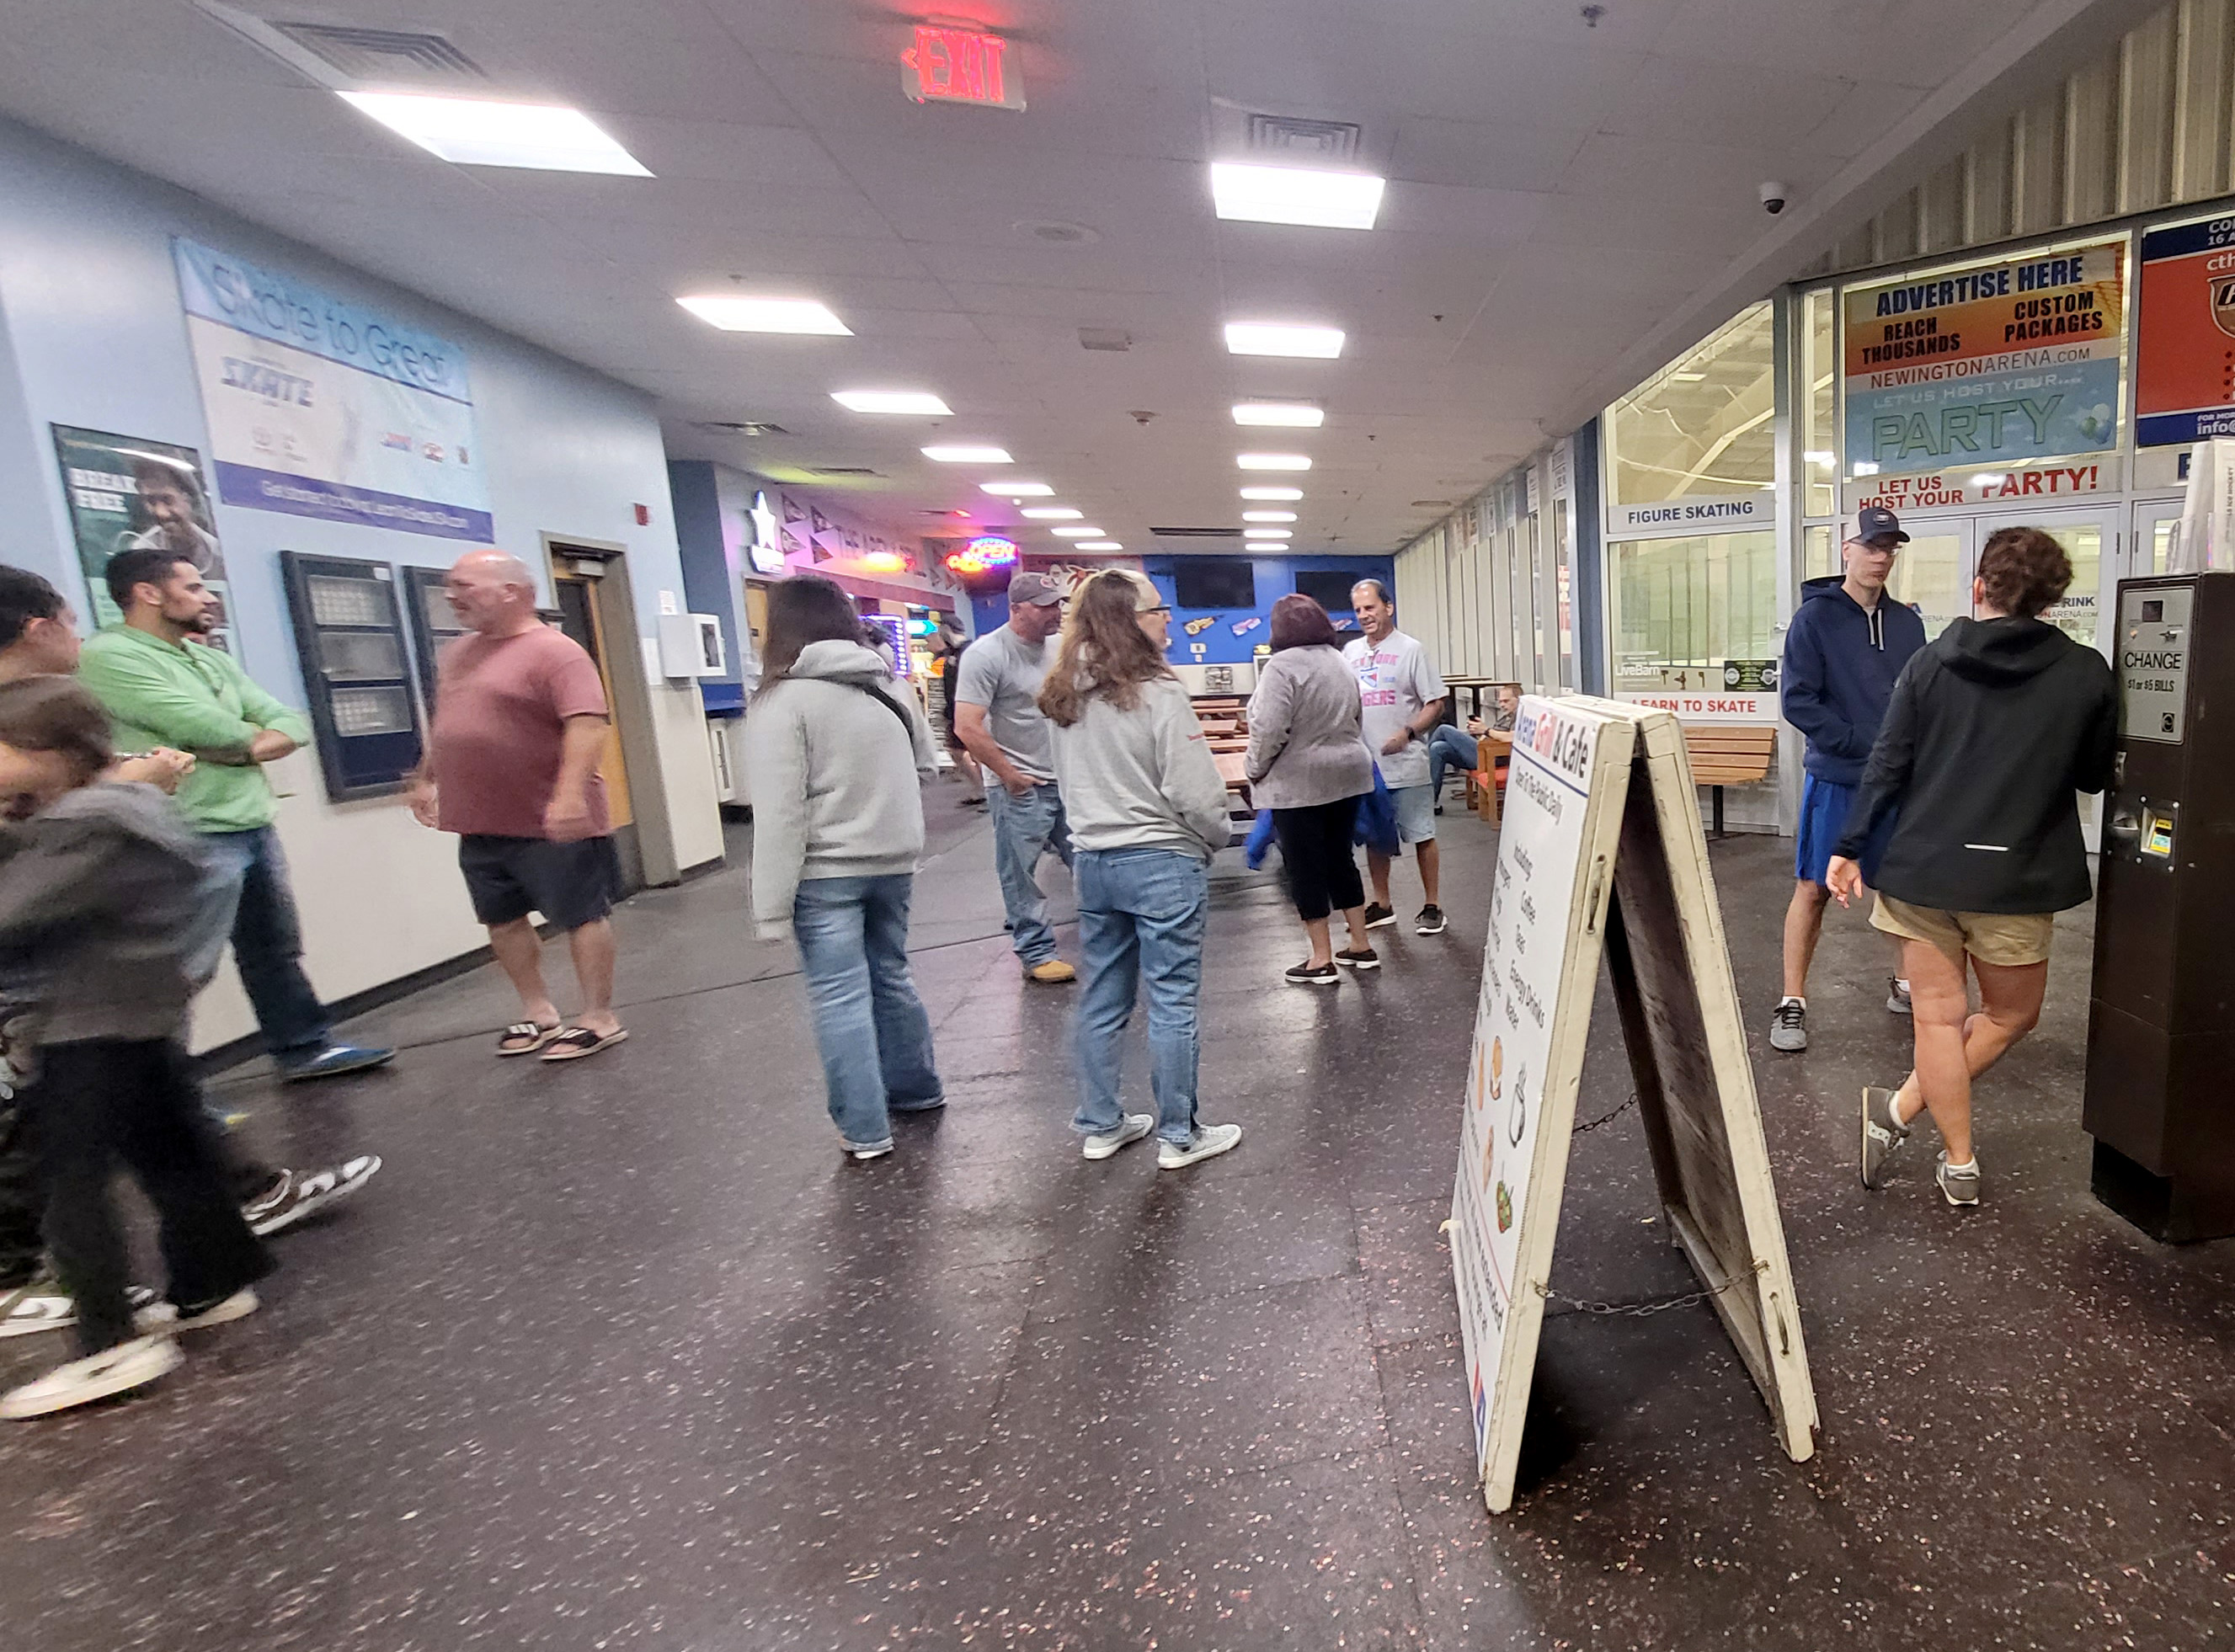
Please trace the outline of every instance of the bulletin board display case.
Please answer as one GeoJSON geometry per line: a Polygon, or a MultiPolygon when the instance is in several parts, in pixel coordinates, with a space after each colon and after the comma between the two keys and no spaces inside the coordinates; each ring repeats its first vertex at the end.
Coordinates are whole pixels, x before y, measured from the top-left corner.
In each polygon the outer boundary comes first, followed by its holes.
{"type": "Polygon", "coordinates": [[[338,802],[397,792],[420,761],[423,724],[411,690],[412,667],[393,567],[385,563],[282,552],[280,557],[305,690],[328,797],[338,802]]]}
{"type": "Polygon", "coordinates": [[[445,594],[443,568],[409,567],[400,569],[426,720],[431,727],[436,698],[438,659],[442,649],[469,629],[456,617],[445,594]]]}

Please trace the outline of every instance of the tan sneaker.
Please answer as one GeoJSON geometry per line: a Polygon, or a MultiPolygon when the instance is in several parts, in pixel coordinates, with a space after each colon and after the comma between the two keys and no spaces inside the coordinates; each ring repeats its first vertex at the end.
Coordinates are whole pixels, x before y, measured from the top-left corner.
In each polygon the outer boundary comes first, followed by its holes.
{"type": "Polygon", "coordinates": [[[1045,986],[1074,982],[1078,976],[1072,964],[1056,958],[1031,967],[1026,971],[1027,979],[1045,986]]]}

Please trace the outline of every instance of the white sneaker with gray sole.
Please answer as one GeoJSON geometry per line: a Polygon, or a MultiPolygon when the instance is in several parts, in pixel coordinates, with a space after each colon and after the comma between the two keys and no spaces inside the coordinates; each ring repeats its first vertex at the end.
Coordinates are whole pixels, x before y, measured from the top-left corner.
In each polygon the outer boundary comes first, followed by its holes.
{"type": "Polygon", "coordinates": [[[187,1312],[168,1301],[159,1301],[134,1314],[134,1328],[144,1335],[167,1334],[172,1332],[206,1328],[246,1317],[260,1308],[260,1300],[252,1288],[244,1288],[214,1302],[187,1312]]]}
{"type": "Polygon", "coordinates": [[[1154,1128],[1156,1118],[1150,1113],[1125,1114],[1119,1126],[1112,1131],[1085,1136],[1082,1147],[1082,1156],[1089,1161],[1100,1161],[1113,1156],[1124,1147],[1147,1136],[1154,1128]]]}
{"type": "Polygon", "coordinates": [[[1198,1128],[1187,1144],[1162,1140],[1159,1144],[1159,1170],[1182,1169],[1225,1152],[1237,1145],[1242,1135],[1241,1125],[1229,1124],[1198,1128]]]}

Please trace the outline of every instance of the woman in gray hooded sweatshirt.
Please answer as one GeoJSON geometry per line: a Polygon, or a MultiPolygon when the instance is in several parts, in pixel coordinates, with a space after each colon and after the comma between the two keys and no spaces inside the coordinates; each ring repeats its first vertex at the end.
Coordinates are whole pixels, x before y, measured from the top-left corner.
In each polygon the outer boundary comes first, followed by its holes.
{"type": "Polygon", "coordinates": [[[1185,691],[1163,660],[1170,609],[1145,574],[1114,569],[1091,578],[1073,600],[1056,664],[1049,669],[1038,703],[1051,722],[1053,764],[1074,849],[1083,973],[1076,1036],[1080,1100],[1073,1122],[1087,1160],[1103,1160],[1156,1129],[1160,1169],[1180,1169],[1231,1149],[1242,1133],[1238,1124],[1198,1125],[1196,1106],[1202,958],[1209,900],[1207,863],[1229,836],[1226,789],[1185,691]],[[1146,979],[1151,1078],[1159,1115],[1128,1114],[1119,1106],[1122,1040],[1143,976],[1146,979]]]}
{"type": "Polygon", "coordinates": [[[918,782],[935,771],[933,745],[920,713],[878,653],[865,646],[852,600],[831,580],[803,574],[770,587],[764,680],[749,710],[744,746],[755,825],[751,898],[761,939],[796,939],[833,1118],[846,1153],[861,1161],[891,1152],[890,1112],[929,1111],[944,1105],[928,1018],[912,981],[906,950],[913,878],[926,836],[918,782]]]}

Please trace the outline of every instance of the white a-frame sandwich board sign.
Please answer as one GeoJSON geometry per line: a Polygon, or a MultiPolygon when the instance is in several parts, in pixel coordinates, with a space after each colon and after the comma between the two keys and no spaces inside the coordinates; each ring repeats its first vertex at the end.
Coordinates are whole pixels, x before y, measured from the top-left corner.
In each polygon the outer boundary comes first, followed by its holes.
{"type": "Polygon", "coordinates": [[[1659,1192],[1675,1242],[1685,1251],[1768,1406],[1779,1441],[1796,1461],[1812,1455],[1817,1414],[1755,1092],[1681,725],[1670,713],[1602,699],[1524,698],[1516,718],[1450,1231],[1480,1472],[1489,1509],[1509,1508],[1550,1271],[1592,1002],[1603,954],[1616,993],[1659,1192]]]}

